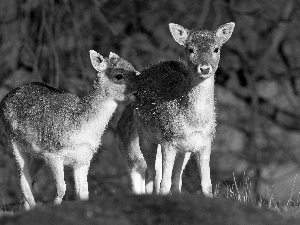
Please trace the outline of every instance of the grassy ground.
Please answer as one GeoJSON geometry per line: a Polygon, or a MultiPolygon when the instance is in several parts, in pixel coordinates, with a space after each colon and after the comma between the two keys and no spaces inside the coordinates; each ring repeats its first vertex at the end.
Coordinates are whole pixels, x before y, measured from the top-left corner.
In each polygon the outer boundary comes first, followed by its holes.
{"type": "MultiPolygon", "coordinates": [[[[137,196],[130,194],[129,187],[126,185],[117,189],[113,175],[103,183],[105,188],[97,188],[99,184],[91,183],[90,187],[93,191],[90,193],[91,197],[87,202],[68,200],[63,201],[62,206],[54,206],[51,200],[43,204],[39,204],[36,208],[28,212],[22,212],[20,204],[3,208],[0,214],[0,224],[29,224],[33,225],[38,224],[115,224],[204,224],[220,224],[224,225],[228,224],[232,225],[237,224],[287,224],[291,225],[300,223],[300,209],[297,202],[291,200],[283,202],[278,199],[270,199],[262,198],[257,202],[251,201],[250,184],[246,178],[245,183],[241,184],[227,185],[218,185],[215,189],[215,196],[213,199],[204,197],[202,194],[193,194],[171,195],[166,196],[148,195],[137,196]]],[[[125,175],[124,184],[128,182],[125,175]]],[[[97,175],[94,173],[91,180],[97,175]]]]}
{"type": "Polygon", "coordinates": [[[207,198],[201,195],[180,195],[166,196],[144,195],[140,196],[134,195],[116,195],[112,196],[99,198],[94,198],[86,202],[74,201],[76,202],[65,202],[60,206],[55,206],[51,204],[39,206],[28,212],[16,213],[12,216],[7,214],[0,219],[0,224],[4,225],[9,224],[29,224],[33,225],[42,224],[103,224],[107,225],[114,224],[114,225],[121,224],[170,224],[174,225],[178,224],[182,225],[187,224],[212,224],[233,225],[237,224],[241,225],[256,224],[287,224],[291,225],[295,224],[299,224],[300,217],[297,218],[297,213],[287,214],[283,216],[276,212],[260,208],[219,197],[212,198],[207,198]]]}
{"type": "Polygon", "coordinates": [[[66,170],[67,192],[62,206],[53,206],[55,188],[48,172],[44,168],[37,176],[37,185],[35,185],[35,195],[37,202],[43,202],[30,212],[22,212],[22,206],[16,199],[16,194],[21,199],[20,189],[17,181],[17,172],[12,158],[8,157],[6,162],[12,169],[6,181],[12,182],[12,186],[7,186],[6,195],[0,199],[2,207],[0,211],[0,224],[71,224],[188,224],[299,224],[295,222],[300,220],[300,210],[297,200],[280,201],[280,199],[264,198],[254,201],[251,195],[251,182],[246,178],[241,182],[237,182],[233,173],[233,183],[229,184],[223,183],[214,186],[215,199],[209,199],[197,194],[201,188],[196,164],[192,159],[186,168],[183,180],[183,195],[169,196],[137,196],[131,195],[129,181],[123,160],[116,147],[114,141],[109,142],[110,138],[106,138],[107,141],[93,159],[89,174],[90,201],[86,202],[74,201],[73,186],[71,171],[66,170]],[[9,193],[15,197],[8,198],[9,193]]]}

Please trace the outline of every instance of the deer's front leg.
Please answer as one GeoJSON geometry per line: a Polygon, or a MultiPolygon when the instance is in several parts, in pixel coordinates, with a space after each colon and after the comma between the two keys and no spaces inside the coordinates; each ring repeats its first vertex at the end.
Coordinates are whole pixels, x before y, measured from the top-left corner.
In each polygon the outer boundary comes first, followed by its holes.
{"type": "Polygon", "coordinates": [[[192,152],[186,152],[182,153],[177,153],[173,170],[172,181],[171,193],[181,193],[182,179],[182,177],[183,171],[190,157],[191,153],[192,152]]]}
{"type": "Polygon", "coordinates": [[[162,153],[162,178],[160,186],[160,194],[169,194],[171,187],[172,178],[172,174],[174,163],[176,156],[177,151],[176,150],[173,146],[166,146],[162,145],[161,149],[162,153]]]}
{"type": "Polygon", "coordinates": [[[196,154],[197,163],[199,172],[201,176],[201,183],[203,194],[209,197],[213,197],[212,191],[212,187],[210,175],[210,161],[211,149],[211,145],[210,143],[205,146],[198,152],[196,154]]]}

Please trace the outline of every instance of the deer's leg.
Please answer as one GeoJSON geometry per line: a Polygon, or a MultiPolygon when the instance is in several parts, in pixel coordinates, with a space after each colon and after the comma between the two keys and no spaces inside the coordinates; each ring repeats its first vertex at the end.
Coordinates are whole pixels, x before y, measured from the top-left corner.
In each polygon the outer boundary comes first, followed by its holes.
{"type": "Polygon", "coordinates": [[[66,189],[66,185],[64,179],[64,169],[63,160],[58,157],[52,156],[50,156],[45,160],[54,178],[54,180],[56,188],[56,196],[54,202],[56,204],[60,204],[65,194],[66,189]]]}
{"type": "Polygon", "coordinates": [[[131,183],[133,193],[138,194],[144,194],[145,192],[145,175],[147,166],[144,158],[142,153],[140,149],[139,140],[136,129],[132,128],[131,133],[126,136],[122,136],[118,135],[118,146],[123,155],[126,160],[127,168],[129,175],[131,183]]]}
{"type": "Polygon", "coordinates": [[[184,153],[177,153],[173,169],[172,180],[171,192],[174,193],[181,193],[182,179],[182,174],[185,167],[190,157],[191,153],[190,152],[186,152],[184,153]]]}
{"type": "Polygon", "coordinates": [[[145,179],[145,185],[146,193],[149,194],[153,193],[153,190],[155,190],[155,183],[154,181],[156,173],[155,168],[156,153],[157,149],[157,144],[152,142],[142,135],[141,135],[139,139],[141,141],[139,142],[141,151],[147,164],[146,174],[145,179]]]}
{"type": "Polygon", "coordinates": [[[198,152],[196,154],[197,163],[199,171],[201,175],[201,183],[203,194],[209,197],[213,197],[212,192],[212,187],[210,175],[210,161],[211,149],[211,145],[209,145],[202,149],[198,152]]]}
{"type": "Polygon", "coordinates": [[[172,172],[174,163],[176,156],[176,149],[173,147],[168,146],[168,147],[162,145],[161,152],[162,150],[162,178],[160,188],[160,194],[169,194],[171,186],[172,178],[172,172]]]}
{"type": "MultiPolygon", "coordinates": [[[[30,160],[29,162],[30,170],[29,168],[30,173],[31,181],[32,179],[31,186],[32,192],[33,194],[33,189],[35,181],[35,176],[38,171],[42,168],[44,164],[43,160],[37,159],[31,157],[31,158],[28,159],[30,160]]],[[[30,207],[28,203],[25,198],[23,200],[24,204],[24,208],[27,209],[31,208],[30,207]]]]}
{"type": "Polygon", "coordinates": [[[155,169],[156,173],[155,178],[155,183],[154,185],[155,189],[155,193],[159,193],[161,180],[162,180],[162,160],[161,145],[158,145],[157,150],[156,158],[155,163],[155,169]]]}
{"type": "Polygon", "coordinates": [[[74,168],[74,173],[75,189],[76,195],[78,199],[83,200],[87,200],[89,197],[88,187],[88,183],[87,178],[90,165],[89,163],[88,165],[84,165],[79,167],[74,168]]]}
{"type": "MultiPolygon", "coordinates": [[[[141,152],[139,145],[134,148],[138,148],[139,154],[127,160],[129,167],[128,165],[129,174],[131,181],[133,193],[138,194],[144,194],[146,193],[145,184],[145,179],[146,171],[147,167],[146,162],[141,152]]],[[[137,149],[133,150],[136,151],[137,151],[137,149]]]]}
{"type": "Polygon", "coordinates": [[[126,107],[120,119],[118,124],[117,131],[118,146],[125,159],[126,164],[130,179],[133,193],[138,194],[145,194],[145,175],[147,166],[143,155],[140,148],[139,141],[138,131],[137,127],[137,123],[135,119],[135,109],[131,105],[126,107]]]}
{"type": "Polygon", "coordinates": [[[33,195],[32,190],[32,180],[30,174],[30,160],[29,156],[26,155],[15,142],[12,142],[11,145],[17,164],[20,174],[19,173],[20,179],[20,185],[25,198],[24,207],[27,211],[28,210],[36,205],[33,195]]]}
{"type": "Polygon", "coordinates": [[[133,193],[138,194],[142,194],[146,193],[145,186],[145,177],[144,173],[141,173],[138,169],[134,168],[133,167],[130,171],[129,169],[129,174],[132,186],[132,189],[133,193]]]}
{"type": "Polygon", "coordinates": [[[130,162],[128,163],[130,166],[130,176],[132,183],[132,190],[137,194],[144,194],[146,193],[145,186],[145,180],[147,165],[143,155],[140,148],[138,135],[137,137],[136,135],[135,138],[131,140],[130,146],[127,146],[128,150],[127,151],[131,154],[129,158],[130,162]]]}

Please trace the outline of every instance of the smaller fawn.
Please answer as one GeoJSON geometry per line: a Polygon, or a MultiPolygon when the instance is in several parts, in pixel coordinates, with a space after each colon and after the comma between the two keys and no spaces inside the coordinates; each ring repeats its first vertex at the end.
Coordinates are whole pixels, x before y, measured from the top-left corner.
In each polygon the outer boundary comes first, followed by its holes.
{"type": "Polygon", "coordinates": [[[36,205],[32,192],[32,188],[35,175],[45,163],[49,168],[53,175],[57,191],[54,202],[60,204],[65,193],[66,187],[64,179],[64,166],[69,166],[74,170],[75,191],[78,198],[83,200],[88,199],[88,186],[87,177],[91,160],[101,142],[101,137],[112,115],[120,102],[125,101],[129,95],[136,91],[136,76],[138,72],[134,69],[132,65],[115,54],[110,52],[109,58],[105,58],[91,49],[90,56],[93,67],[98,71],[92,89],[87,96],[80,98],[74,94],[62,92],[56,89],[41,83],[29,83],[15,89],[6,95],[2,101],[0,107],[0,113],[7,133],[9,138],[9,143],[11,147],[19,169],[21,188],[25,198],[24,209],[30,209],[36,205]]]}
{"type": "Polygon", "coordinates": [[[173,37],[179,44],[185,46],[186,58],[186,63],[179,61],[164,61],[150,66],[143,70],[138,78],[136,101],[126,108],[119,122],[118,136],[120,140],[120,149],[127,159],[127,164],[132,184],[133,192],[138,193],[150,193],[154,191],[163,194],[171,192],[181,192],[182,172],[192,152],[196,155],[197,163],[201,178],[202,191],[207,196],[212,196],[212,187],[210,175],[210,161],[211,147],[214,136],[216,123],[214,89],[214,75],[217,69],[220,57],[220,47],[231,37],[235,23],[226,23],[213,31],[205,30],[189,30],[179,25],[171,23],[169,27],[173,37]],[[157,161],[158,147],[161,147],[162,166],[157,161]],[[161,181],[158,177],[162,175],[161,181]]]}

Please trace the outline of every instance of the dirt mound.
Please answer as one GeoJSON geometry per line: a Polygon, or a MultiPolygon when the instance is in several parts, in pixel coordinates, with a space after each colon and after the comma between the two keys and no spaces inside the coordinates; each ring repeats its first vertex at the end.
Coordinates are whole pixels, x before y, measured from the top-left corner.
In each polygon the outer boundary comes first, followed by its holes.
{"type": "Polygon", "coordinates": [[[68,224],[77,225],[81,224],[114,225],[123,225],[140,224],[155,225],[159,224],[174,225],[184,225],[203,224],[207,225],[214,224],[231,225],[270,224],[274,225],[281,224],[299,224],[296,218],[291,218],[284,217],[275,212],[264,210],[221,198],[215,198],[211,199],[203,196],[187,195],[164,196],[146,195],[139,196],[135,195],[122,195],[92,199],[86,202],[79,201],[75,202],[65,202],[60,206],[48,205],[38,206],[31,211],[0,218],[0,224],[5,225],[11,224],[42,225],[58,224],[63,225],[68,224]]]}

